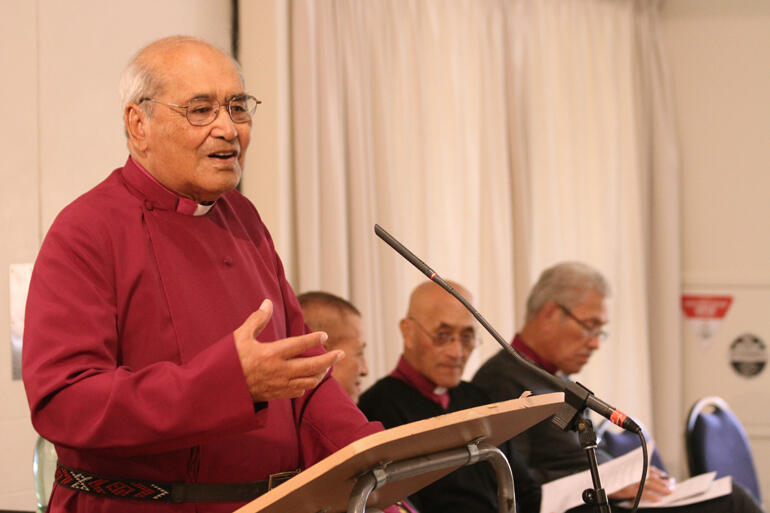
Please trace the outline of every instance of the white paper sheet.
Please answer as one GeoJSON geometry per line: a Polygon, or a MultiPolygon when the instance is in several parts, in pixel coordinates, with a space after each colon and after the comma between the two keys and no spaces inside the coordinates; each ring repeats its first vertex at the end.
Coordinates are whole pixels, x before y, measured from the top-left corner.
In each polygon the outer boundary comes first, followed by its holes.
{"type": "Polygon", "coordinates": [[[680,500],[670,501],[664,504],[660,503],[647,503],[644,507],[640,501],[640,508],[652,509],[662,507],[672,507],[681,506],[701,502],[732,493],[732,478],[728,476],[715,480],[713,480],[715,473],[709,473],[694,477],[684,482],[677,485],[677,489],[670,495],[673,495],[680,486],[694,479],[700,478],[704,476],[711,476],[711,480],[708,487],[700,493],[682,498],[680,500]]]}
{"type": "MultiPolygon", "coordinates": [[[[680,506],[701,502],[732,493],[732,481],[730,476],[715,480],[715,472],[696,476],[677,484],[671,494],[657,502],[641,501],[639,507],[647,509],[680,506]]],[[[542,487],[542,497],[540,513],[561,513],[573,507],[583,505],[582,496],[583,489],[592,488],[591,473],[588,470],[546,483],[542,487]]],[[[599,472],[603,487],[608,495],[640,480],[642,468],[642,449],[641,447],[599,466],[599,472]]],[[[648,442],[648,454],[652,455],[654,443],[648,442]]],[[[619,505],[630,508],[633,501],[625,501],[619,505]]]]}
{"type": "MultiPolygon", "coordinates": [[[[680,501],[705,493],[710,487],[714,480],[716,472],[712,472],[692,477],[685,481],[677,483],[671,494],[663,497],[658,501],[654,501],[640,500],[639,508],[652,508],[667,507],[680,501]]],[[[629,508],[633,506],[633,501],[625,501],[620,504],[629,508]]]]}
{"type": "MultiPolygon", "coordinates": [[[[593,487],[590,472],[586,471],[571,475],[546,483],[542,487],[541,513],[562,513],[568,509],[583,504],[582,497],[583,490],[593,487]]],[[[608,495],[617,491],[629,485],[640,481],[643,466],[642,447],[638,448],[599,466],[599,473],[603,488],[608,495]]],[[[648,455],[652,454],[654,447],[653,442],[648,442],[648,455]]]]}

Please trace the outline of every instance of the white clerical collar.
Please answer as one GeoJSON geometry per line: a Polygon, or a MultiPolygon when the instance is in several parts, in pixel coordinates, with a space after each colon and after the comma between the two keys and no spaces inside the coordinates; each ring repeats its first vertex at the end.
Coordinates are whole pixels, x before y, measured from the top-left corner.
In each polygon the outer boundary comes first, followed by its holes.
{"type": "Polygon", "coordinates": [[[216,203],[212,201],[213,202],[207,203],[198,203],[195,210],[192,215],[195,216],[201,216],[207,214],[214,205],[216,203]]]}

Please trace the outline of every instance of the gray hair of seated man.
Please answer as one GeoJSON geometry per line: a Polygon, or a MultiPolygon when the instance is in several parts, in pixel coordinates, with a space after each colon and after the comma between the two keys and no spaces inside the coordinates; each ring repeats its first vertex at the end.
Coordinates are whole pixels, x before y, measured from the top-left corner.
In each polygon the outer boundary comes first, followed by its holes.
{"type": "Polygon", "coordinates": [[[607,279],[598,271],[586,263],[574,262],[562,262],[544,270],[528,296],[526,311],[526,321],[530,320],[550,301],[569,307],[573,307],[580,303],[584,294],[589,291],[593,290],[605,297],[609,296],[611,292],[607,279]]]}

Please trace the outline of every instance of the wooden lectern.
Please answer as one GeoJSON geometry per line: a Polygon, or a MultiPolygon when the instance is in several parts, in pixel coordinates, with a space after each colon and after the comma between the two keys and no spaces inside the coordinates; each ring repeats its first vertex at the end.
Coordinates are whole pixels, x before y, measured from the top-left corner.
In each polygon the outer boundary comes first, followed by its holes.
{"type": "MultiPolygon", "coordinates": [[[[495,447],[555,413],[565,400],[562,392],[515,399],[472,408],[403,425],[367,436],[348,445],[239,509],[234,513],[344,513],[357,501],[362,501],[359,511],[363,511],[363,504],[382,509],[412,494],[459,467],[479,460],[479,452],[498,451],[495,447]],[[398,468],[397,472],[389,475],[388,470],[398,468]]],[[[507,485],[511,489],[509,497],[513,497],[511,480],[507,485]]],[[[500,475],[496,467],[500,484],[500,475]]]]}

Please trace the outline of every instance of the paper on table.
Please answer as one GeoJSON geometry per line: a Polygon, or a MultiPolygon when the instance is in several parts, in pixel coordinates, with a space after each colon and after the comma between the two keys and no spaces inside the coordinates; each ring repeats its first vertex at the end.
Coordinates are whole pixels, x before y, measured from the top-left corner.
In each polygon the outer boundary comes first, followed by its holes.
{"type": "Polygon", "coordinates": [[[732,491],[732,479],[729,475],[713,481],[715,472],[694,477],[682,483],[677,485],[677,489],[683,484],[695,479],[705,476],[712,476],[707,489],[700,493],[669,502],[665,504],[657,503],[646,503],[643,507],[640,502],[640,508],[675,507],[706,501],[711,499],[730,494],[732,491]]]}
{"type": "MultiPolygon", "coordinates": [[[[574,474],[543,484],[542,489],[541,513],[562,513],[568,509],[583,504],[582,497],[583,490],[593,487],[590,472],[588,470],[574,474]]],[[[602,485],[608,495],[617,491],[626,486],[640,481],[643,464],[642,459],[642,448],[640,447],[608,462],[599,465],[599,473],[602,485]]],[[[648,442],[648,455],[652,454],[654,447],[654,442],[648,442]]]]}
{"type": "MultiPolygon", "coordinates": [[[[646,500],[640,500],[639,508],[651,508],[668,507],[679,502],[704,493],[709,489],[715,478],[717,472],[712,472],[693,477],[677,484],[671,494],[661,497],[661,500],[655,502],[646,500]]],[[[620,504],[629,508],[633,505],[632,501],[626,501],[620,504]]],[[[702,500],[697,498],[696,502],[702,500]]]]}

